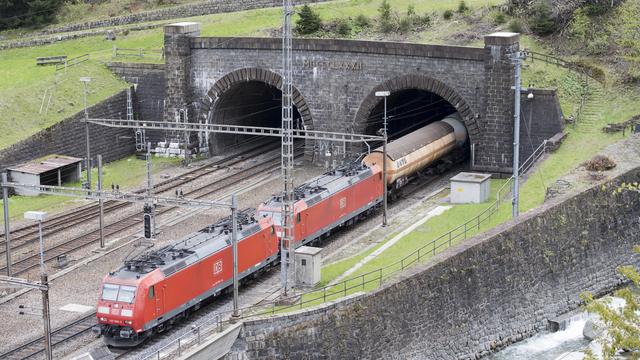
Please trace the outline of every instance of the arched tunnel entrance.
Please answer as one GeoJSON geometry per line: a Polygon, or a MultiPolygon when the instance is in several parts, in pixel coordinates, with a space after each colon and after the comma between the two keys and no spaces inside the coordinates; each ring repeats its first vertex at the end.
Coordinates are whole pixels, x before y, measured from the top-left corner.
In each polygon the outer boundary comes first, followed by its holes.
{"type": "MultiPolygon", "coordinates": [[[[276,87],[261,81],[249,81],[233,84],[227,90],[220,95],[211,110],[211,122],[217,124],[226,124],[280,128],[282,119],[281,111],[282,105],[282,92],[276,87]]],[[[280,138],[274,137],[228,134],[214,134],[210,139],[210,147],[212,155],[217,155],[259,142],[272,140],[274,144],[280,143],[280,138]]],[[[302,117],[294,104],[294,128],[303,128],[302,117]]]]}
{"type": "MultiPolygon", "coordinates": [[[[389,142],[388,151],[395,151],[397,154],[388,153],[391,158],[400,156],[398,151],[408,154],[419,149],[429,142],[444,135],[435,134],[444,130],[438,129],[440,125],[433,124],[446,118],[445,122],[453,121],[465,130],[464,122],[461,117],[454,120],[449,118],[457,116],[457,109],[451,103],[441,96],[431,91],[413,88],[391,91],[387,99],[387,131],[389,142]],[[427,132],[421,129],[431,124],[427,132]]],[[[432,163],[441,169],[442,162],[458,164],[468,160],[470,152],[470,141],[466,137],[467,131],[463,130],[463,139],[456,142],[456,147],[442,152],[442,155],[435,156],[434,159],[441,159],[432,163]]],[[[367,134],[380,134],[383,127],[385,110],[383,97],[375,97],[375,103],[367,115],[364,129],[367,134]]],[[[371,150],[383,145],[379,143],[371,145],[371,150]]],[[[448,124],[444,128],[453,129],[448,124]]],[[[370,149],[364,148],[365,153],[370,149]]],[[[419,155],[426,157],[426,153],[419,155]]]]}
{"type": "MultiPolygon", "coordinates": [[[[407,89],[393,92],[387,98],[387,127],[389,138],[391,141],[456,112],[456,108],[443,98],[429,91],[417,89],[407,89]]],[[[383,127],[384,107],[384,99],[380,97],[377,103],[370,113],[368,117],[365,130],[367,134],[375,134],[383,127]]]]}

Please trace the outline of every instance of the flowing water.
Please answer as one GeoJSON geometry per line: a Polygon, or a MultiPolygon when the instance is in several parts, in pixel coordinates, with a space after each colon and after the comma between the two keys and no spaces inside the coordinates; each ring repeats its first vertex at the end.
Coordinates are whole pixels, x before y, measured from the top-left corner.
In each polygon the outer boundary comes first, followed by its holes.
{"type": "Polygon", "coordinates": [[[582,359],[582,355],[578,353],[588,347],[589,341],[583,337],[583,329],[587,319],[586,315],[580,314],[569,319],[566,329],[551,333],[547,332],[540,333],[528,339],[510,346],[497,353],[487,357],[490,360],[561,360],[575,360],[582,359]]]}

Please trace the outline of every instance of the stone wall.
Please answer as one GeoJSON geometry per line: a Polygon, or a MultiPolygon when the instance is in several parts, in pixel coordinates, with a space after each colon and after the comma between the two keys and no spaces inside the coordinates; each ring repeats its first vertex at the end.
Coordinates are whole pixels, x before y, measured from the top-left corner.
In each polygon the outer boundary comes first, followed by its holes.
{"type": "Polygon", "coordinates": [[[621,285],[622,281],[615,268],[624,264],[640,265],[640,258],[631,251],[640,237],[640,197],[634,191],[612,196],[612,189],[622,181],[630,182],[640,180],[640,169],[634,168],[605,186],[598,185],[562,201],[555,199],[511,221],[444,252],[425,264],[417,265],[376,291],[322,307],[285,316],[276,316],[247,322],[227,359],[320,358],[345,359],[473,359],[528,336],[546,327],[548,319],[576,308],[580,305],[579,295],[585,291],[604,294],[621,285]]]}
{"type": "Polygon", "coordinates": [[[521,118],[520,141],[520,160],[524,162],[532,153],[544,140],[548,140],[552,138],[557,134],[562,132],[564,128],[564,118],[557,95],[556,89],[532,89],[528,91],[521,92],[521,118]],[[533,99],[528,99],[529,92],[534,95],[533,99]]]}
{"type": "MultiPolygon", "coordinates": [[[[497,33],[486,36],[484,48],[327,39],[296,39],[293,43],[294,51],[293,100],[305,129],[351,133],[363,133],[373,128],[371,117],[376,106],[382,100],[375,96],[376,91],[387,90],[393,93],[411,89],[427,91],[439,96],[452,105],[461,115],[468,130],[470,141],[475,150],[473,170],[501,173],[511,173],[513,145],[513,97],[514,70],[509,57],[519,49],[519,35],[511,33],[497,33]]],[[[167,67],[165,121],[175,120],[177,111],[187,109],[189,120],[203,123],[220,121],[223,117],[217,111],[226,93],[242,99],[241,87],[250,82],[260,82],[279,89],[281,81],[281,40],[273,38],[220,38],[198,37],[193,23],[169,25],[165,27],[165,46],[167,67]],[[190,37],[190,47],[185,45],[190,37]]],[[[327,141],[306,141],[307,158],[325,164],[325,154],[334,157],[337,145],[327,141]]],[[[549,129],[557,127],[553,124],[556,119],[538,116],[527,134],[543,134],[549,129]]],[[[526,138],[534,149],[543,141],[538,135],[526,138]]],[[[237,124],[248,125],[242,116],[238,116],[237,124]]],[[[365,148],[346,148],[354,152],[365,148]]]]}
{"type": "MultiPolygon", "coordinates": [[[[0,172],[8,167],[50,154],[68,155],[82,158],[86,157],[85,126],[83,122],[84,116],[84,110],[28,138],[0,151],[0,172]]],[[[101,127],[96,125],[90,125],[90,136],[91,152],[93,159],[98,154],[102,154],[104,162],[108,162],[122,158],[134,152],[135,148],[135,143],[132,130],[101,127]]],[[[126,119],[127,107],[126,109],[127,99],[126,91],[122,91],[97,104],[88,108],[89,117],[104,118],[126,119]]]]}
{"type": "MultiPolygon", "coordinates": [[[[109,27],[125,25],[134,23],[183,18],[210,14],[234,12],[255,9],[282,6],[282,1],[278,0],[211,0],[204,2],[196,3],[136,13],[99,20],[56,27],[43,31],[42,34],[49,34],[84,30],[102,27],[109,27]]],[[[295,3],[312,2],[322,2],[328,0],[315,0],[311,1],[294,1],[295,3]]]]}

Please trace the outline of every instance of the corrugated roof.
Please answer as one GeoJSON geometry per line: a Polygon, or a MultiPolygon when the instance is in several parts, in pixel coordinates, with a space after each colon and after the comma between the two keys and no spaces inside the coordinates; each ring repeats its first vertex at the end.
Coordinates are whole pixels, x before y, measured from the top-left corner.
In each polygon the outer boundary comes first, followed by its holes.
{"type": "Polygon", "coordinates": [[[11,171],[26,173],[37,175],[45,173],[49,171],[56,170],[72,164],[77,164],[83,160],[79,158],[61,155],[52,155],[47,157],[39,159],[14,167],[7,169],[11,171]]]}

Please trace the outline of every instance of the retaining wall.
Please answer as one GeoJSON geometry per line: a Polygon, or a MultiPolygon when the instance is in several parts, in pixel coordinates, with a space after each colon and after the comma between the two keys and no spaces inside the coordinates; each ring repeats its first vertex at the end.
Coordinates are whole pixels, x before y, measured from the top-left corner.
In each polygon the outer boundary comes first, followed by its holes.
{"type": "Polygon", "coordinates": [[[516,221],[511,221],[444,252],[428,263],[416,266],[373,293],[357,296],[338,303],[286,316],[271,317],[247,322],[227,359],[320,358],[345,359],[473,359],[528,336],[545,327],[549,319],[578,307],[580,303],[579,295],[585,291],[604,294],[621,285],[622,280],[615,270],[621,264],[640,266],[640,258],[632,254],[632,247],[639,242],[640,196],[634,191],[612,196],[612,188],[621,181],[639,181],[640,169],[635,167],[606,186],[598,185],[561,202],[559,198],[523,215],[516,221]]]}
{"type": "MultiPolygon", "coordinates": [[[[84,117],[84,110],[28,138],[0,151],[0,171],[17,164],[31,160],[50,154],[68,155],[82,158],[86,157],[85,125],[82,121],[84,117]]],[[[98,154],[102,155],[104,161],[108,162],[128,156],[135,151],[135,142],[133,130],[101,127],[96,125],[90,125],[90,140],[92,157],[98,154]]],[[[126,119],[126,110],[127,98],[126,91],[124,90],[87,109],[90,117],[126,119]]]]}

